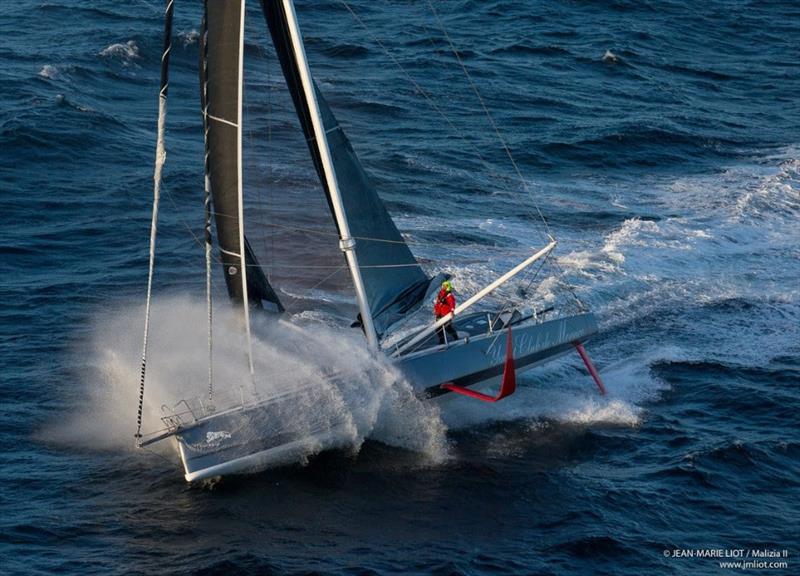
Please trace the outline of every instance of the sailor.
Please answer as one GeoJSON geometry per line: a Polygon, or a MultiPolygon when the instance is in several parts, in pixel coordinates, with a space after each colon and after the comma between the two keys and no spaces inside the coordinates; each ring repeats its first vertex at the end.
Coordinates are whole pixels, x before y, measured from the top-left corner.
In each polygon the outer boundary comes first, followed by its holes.
{"type": "MultiPolygon", "coordinates": [[[[442,284],[434,305],[434,313],[437,320],[450,314],[456,307],[456,301],[452,291],[452,286],[450,282],[446,280],[442,284]]],[[[449,338],[455,341],[458,337],[457,333],[451,322],[436,330],[440,345],[445,343],[445,336],[444,332],[446,329],[449,338]]]]}

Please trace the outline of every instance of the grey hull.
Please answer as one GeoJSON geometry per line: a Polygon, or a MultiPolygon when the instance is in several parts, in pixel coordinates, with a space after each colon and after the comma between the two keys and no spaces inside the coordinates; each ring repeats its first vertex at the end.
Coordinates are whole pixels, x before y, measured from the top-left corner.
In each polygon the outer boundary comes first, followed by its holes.
{"type": "MultiPolygon", "coordinates": [[[[417,390],[431,397],[448,392],[440,388],[441,384],[452,383],[461,386],[474,386],[502,375],[506,351],[506,338],[507,328],[493,333],[456,341],[448,345],[425,350],[399,358],[397,365],[417,390]]],[[[513,352],[516,373],[520,373],[546,361],[550,360],[570,350],[573,342],[584,342],[598,331],[596,318],[588,313],[551,320],[540,323],[525,322],[512,326],[513,352]]]]}
{"type": "Polygon", "coordinates": [[[315,419],[292,417],[298,406],[309,405],[302,389],[296,393],[247,405],[204,417],[189,425],[179,427],[174,434],[184,467],[186,481],[193,481],[221,475],[246,473],[286,464],[295,463],[307,456],[325,450],[347,445],[353,436],[353,429],[349,422],[337,419],[324,411],[315,419]]]}
{"type": "MultiPolygon", "coordinates": [[[[174,433],[183,462],[187,481],[195,481],[216,476],[246,473],[295,462],[309,455],[325,450],[346,446],[351,436],[349,423],[322,418],[318,421],[304,422],[302,427],[275,429],[270,426],[276,422],[292,422],[291,414],[301,402],[303,392],[301,388],[297,393],[280,398],[244,406],[202,418],[189,425],[181,426],[174,433]]],[[[497,382],[502,374],[506,351],[507,328],[419,351],[396,360],[396,364],[421,396],[431,398],[449,393],[440,386],[445,383],[482,387],[497,382]]],[[[584,342],[598,331],[594,315],[583,314],[539,323],[524,321],[512,326],[513,350],[516,374],[570,351],[574,342],[584,342]]]]}

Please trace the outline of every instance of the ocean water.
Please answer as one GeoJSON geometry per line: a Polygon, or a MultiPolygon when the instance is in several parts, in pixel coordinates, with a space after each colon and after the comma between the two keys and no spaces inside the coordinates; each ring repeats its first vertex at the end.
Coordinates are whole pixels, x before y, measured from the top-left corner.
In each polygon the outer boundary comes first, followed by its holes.
{"type": "MultiPolygon", "coordinates": [[[[6,2],[0,16],[0,157],[2,306],[0,310],[0,574],[725,574],[716,559],[676,557],[666,549],[786,549],[785,565],[762,573],[800,573],[800,79],[800,8],[792,1],[468,1],[428,2],[298,1],[298,14],[315,76],[417,256],[430,272],[449,271],[463,296],[543,244],[538,205],[559,241],[554,265],[530,290],[539,303],[560,302],[567,282],[598,316],[602,333],[587,346],[610,390],[600,398],[577,358],[569,357],[520,377],[518,394],[492,407],[464,400],[437,407],[415,403],[387,368],[369,361],[358,334],[347,328],[355,310],[321,194],[256,2],[247,12],[246,181],[249,237],[293,318],[316,333],[315,340],[282,347],[256,319],[258,380],[285,384],[318,379],[320,361],[352,370],[348,388],[299,408],[297,416],[334,408],[352,415],[353,446],[286,468],[200,485],[186,485],[173,452],[141,452],[132,447],[145,290],[161,37],[161,5],[151,0],[6,2]],[[448,43],[449,35],[520,170],[520,179],[448,43]]],[[[159,404],[205,391],[205,312],[202,234],[203,150],[196,71],[200,3],[177,4],[146,422],[154,427],[159,404]]],[[[241,339],[216,276],[218,389],[242,377],[241,339]]]]}

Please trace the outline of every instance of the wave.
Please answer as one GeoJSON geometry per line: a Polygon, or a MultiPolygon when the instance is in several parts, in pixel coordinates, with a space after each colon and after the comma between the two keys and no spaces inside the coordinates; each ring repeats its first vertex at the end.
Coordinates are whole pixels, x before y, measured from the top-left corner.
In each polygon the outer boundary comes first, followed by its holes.
{"type": "Polygon", "coordinates": [[[47,64],[43,66],[38,73],[38,76],[49,79],[56,79],[60,75],[60,71],[56,66],[47,64]]]}
{"type": "Polygon", "coordinates": [[[215,559],[211,561],[199,561],[200,566],[196,566],[179,572],[183,576],[242,576],[254,574],[267,576],[288,574],[288,572],[279,568],[268,561],[253,554],[245,553],[228,553],[225,559],[215,559]]]}
{"type": "MultiPolygon", "coordinates": [[[[66,21],[73,21],[80,13],[80,20],[86,22],[118,22],[122,23],[130,21],[136,21],[140,23],[144,16],[138,11],[134,11],[132,14],[128,15],[96,7],[82,6],[69,2],[68,5],[64,5],[53,3],[45,3],[36,7],[41,12],[51,18],[62,18],[66,21]]],[[[162,15],[160,10],[154,9],[148,17],[151,19],[162,15]]],[[[139,4],[143,4],[147,5],[146,1],[139,4]]]]}
{"type": "Polygon", "coordinates": [[[737,199],[735,206],[735,212],[741,219],[751,215],[758,218],[773,217],[777,214],[788,217],[795,218],[800,214],[800,155],[789,158],[783,159],[773,173],[763,176],[761,181],[752,189],[748,190],[737,199]]]}
{"type": "Polygon", "coordinates": [[[717,154],[727,147],[736,146],[736,142],[720,136],[703,136],[692,132],[642,125],[634,125],[588,138],[572,141],[556,141],[547,143],[542,146],[542,152],[554,158],[556,162],[566,160],[594,167],[624,166],[661,167],[668,163],[682,162],[700,156],[704,157],[711,153],[717,154]]]}
{"type": "MultiPolygon", "coordinates": [[[[700,379],[710,379],[723,378],[727,381],[748,381],[753,383],[770,382],[789,385],[800,377],[800,367],[780,362],[778,355],[759,365],[742,363],[743,358],[715,359],[688,356],[688,357],[659,360],[652,365],[653,370],[661,374],[668,374],[673,378],[682,382],[694,382],[700,379]]],[[[774,408],[780,408],[780,402],[768,400],[762,396],[761,402],[771,401],[774,408]]],[[[775,389],[774,394],[779,396],[783,393],[781,389],[775,389]]],[[[773,394],[767,394],[768,399],[773,394]]]]}
{"type": "Polygon", "coordinates": [[[178,37],[183,47],[187,47],[193,45],[197,43],[200,36],[200,33],[196,29],[192,29],[187,31],[182,31],[178,33],[178,37]]]}
{"type": "Polygon", "coordinates": [[[576,556],[580,558],[590,558],[594,560],[598,558],[619,557],[628,557],[634,550],[625,545],[621,541],[609,536],[589,536],[560,543],[550,547],[549,550],[553,552],[566,552],[572,556],[576,556]]]}
{"type": "Polygon", "coordinates": [[[401,106],[385,102],[360,99],[358,100],[345,100],[337,102],[339,108],[363,112],[371,115],[378,116],[382,118],[398,118],[407,114],[408,110],[401,106]]]}
{"type": "Polygon", "coordinates": [[[601,356],[594,358],[608,390],[607,396],[600,396],[576,355],[543,366],[518,378],[518,388],[512,401],[495,404],[490,411],[478,402],[449,402],[442,410],[442,417],[450,430],[462,430],[500,422],[536,422],[549,421],[561,425],[580,426],[609,425],[635,428],[641,424],[645,406],[661,397],[662,393],[670,387],[664,380],[652,373],[650,367],[662,358],[671,356],[674,352],[668,348],[657,348],[645,353],[633,354],[622,360],[609,363],[601,356]]]}
{"type": "Polygon", "coordinates": [[[554,45],[532,45],[524,43],[518,43],[511,45],[493,49],[489,53],[495,56],[517,55],[522,56],[534,55],[555,56],[561,56],[571,54],[568,50],[560,46],[554,45]]]}
{"type": "Polygon", "coordinates": [[[337,43],[337,44],[325,47],[323,51],[326,55],[335,58],[345,58],[352,59],[363,58],[369,56],[371,52],[369,48],[361,45],[342,43],[337,43]]]}
{"type": "Polygon", "coordinates": [[[620,58],[614,53],[609,49],[607,49],[602,58],[602,61],[611,64],[616,64],[620,62],[620,58]]]}
{"type": "Polygon", "coordinates": [[[115,43],[108,46],[99,52],[98,55],[105,58],[120,60],[123,64],[128,65],[132,63],[140,58],[140,50],[136,40],[128,40],[127,42],[121,43],[115,43]]]}
{"type": "Polygon", "coordinates": [[[668,64],[661,67],[667,71],[698,78],[712,80],[716,82],[727,82],[739,78],[735,75],[707,69],[697,68],[686,66],[672,65],[668,64]]]}
{"type": "MultiPolygon", "coordinates": [[[[52,158],[59,157],[68,158],[83,150],[87,144],[94,142],[93,137],[86,138],[86,131],[101,129],[120,128],[126,127],[123,123],[113,116],[98,110],[84,103],[74,101],[62,93],[43,100],[34,105],[30,105],[23,111],[0,124],[0,144],[11,147],[18,153],[27,150],[34,151],[37,156],[52,158]],[[58,129],[65,121],[78,118],[83,131],[58,129]]],[[[122,142],[115,142],[111,146],[124,146],[122,142]]]]}

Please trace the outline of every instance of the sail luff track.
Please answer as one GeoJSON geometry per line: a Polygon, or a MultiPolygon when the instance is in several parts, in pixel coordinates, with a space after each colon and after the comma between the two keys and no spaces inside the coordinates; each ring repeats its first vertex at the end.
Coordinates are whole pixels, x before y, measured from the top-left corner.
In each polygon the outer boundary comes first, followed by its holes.
{"type": "Polygon", "coordinates": [[[241,286],[247,349],[247,357],[251,378],[254,378],[254,367],[253,360],[249,297],[247,279],[248,271],[245,250],[244,222],[243,175],[242,137],[244,76],[244,50],[245,0],[240,0],[239,18],[240,18],[238,54],[238,86],[236,136],[237,146],[237,182],[239,249],[239,255],[241,271],[241,286]]]}

